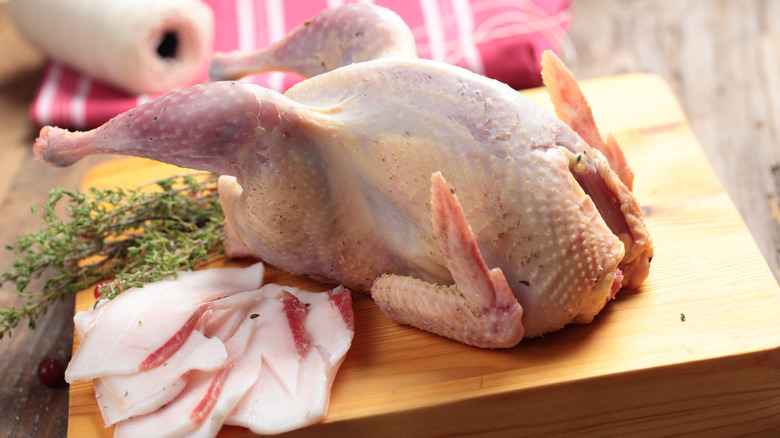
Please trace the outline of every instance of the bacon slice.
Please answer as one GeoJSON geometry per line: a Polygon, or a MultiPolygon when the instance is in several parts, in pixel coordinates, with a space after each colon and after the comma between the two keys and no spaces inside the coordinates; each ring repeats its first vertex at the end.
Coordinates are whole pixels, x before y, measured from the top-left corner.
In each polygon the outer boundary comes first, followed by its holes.
{"type": "Polygon", "coordinates": [[[259,376],[262,353],[251,344],[257,323],[247,317],[231,337],[225,341],[225,347],[228,353],[229,359],[225,366],[208,372],[195,371],[185,388],[174,400],[152,413],[131,418],[116,424],[114,438],[146,436],[215,436],[230,411],[259,376]]]}
{"type": "Polygon", "coordinates": [[[148,358],[158,365],[164,362],[164,357],[172,355],[184,343],[176,340],[163,353],[160,349],[172,339],[191,331],[187,327],[195,311],[205,303],[238,292],[257,289],[262,281],[264,270],[263,264],[259,263],[247,268],[226,268],[180,273],[177,280],[170,278],[150,284],[138,289],[126,291],[113,300],[99,303],[98,307],[85,312],[95,312],[95,318],[81,318],[81,323],[88,329],[80,341],[80,345],[69,364],[65,373],[66,381],[90,380],[111,375],[132,374],[149,367],[148,358]]]}
{"type": "MultiPolygon", "coordinates": [[[[77,326],[83,342],[75,357],[88,358],[97,341],[114,336],[134,343],[130,345],[115,341],[117,350],[141,351],[130,356],[132,365],[115,364],[122,356],[108,352],[109,360],[101,362],[100,376],[93,381],[106,425],[115,425],[115,436],[215,436],[224,423],[243,425],[258,433],[277,433],[298,428],[320,420],[327,412],[331,387],[337,371],[349,348],[354,334],[354,317],[351,306],[351,292],[341,287],[322,293],[313,293],[290,287],[272,284],[244,291],[235,291],[239,286],[256,285],[263,270],[259,264],[245,270],[216,270],[181,274],[178,281],[170,279],[124,292],[122,301],[103,302],[89,313],[79,316],[77,326]],[[139,317],[145,326],[160,329],[157,338],[132,337],[127,335],[139,317]],[[164,324],[170,315],[175,315],[175,322],[164,324]],[[103,374],[118,369],[124,373],[103,374]],[[118,303],[124,306],[121,311],[114,308],[118,303]]],[[[85,373],[74,365],[73,370],[85,373]]]]}
{"type": "Polygon", "coordinates": [[[142,371],[154,368],[166,362],[187,340],[199,322],[204,313],[210,309],[210,304],[203,304],[197,308],[177,331],[162,345],[156,350],[149,354],[140,364],[140,370],[142,371]]]}
{"type": "Polygon", "coordinates": [[[96,397],[106,426],[137,416],[153,412],[173,400],[187,385],[191,370],[210,371],[218,370],[226,364],[228,355],[223,343],[217,338],[207,339],[198,331],[194,331],[181,348],[161,366],[132,374],[107,376],[93,381],[96,397]]]}
{"type": "MultiPolygon", "coordinates": [[[[285,368],[285,374],[280,377],[278,366],[275,372],[266,372],[270,367],[265,367],[259,378],[227,419],[225,423],[246,427],[258,434],[276,434],[296,429],[320,421],[327,413],[331,388],[337,372],[350,346],[354,333],[354,316],[351,305],[351,292],[341,286],[329,292],[315,293],[277,285],[265,285],[262,290],[270,294],[279,291],[278,295],[283,301],[291,333],[298,333],[293,337],[297,346],[303,345],[297,339],[306,339],[307,348],[297,348],[298,362],[294,375],[291,368],[285,368]],[[295,391],[289,391],[290,383],[284,380],[295,377],[295,391]]],[[[264,364],[272,362],[270,352],[263,355],[264,364]]]]}

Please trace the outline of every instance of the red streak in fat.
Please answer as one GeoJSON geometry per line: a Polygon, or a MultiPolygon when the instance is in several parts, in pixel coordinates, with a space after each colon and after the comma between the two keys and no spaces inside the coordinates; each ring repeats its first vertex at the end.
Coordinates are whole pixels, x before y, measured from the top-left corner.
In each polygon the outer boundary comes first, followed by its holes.
{"type": "Polygon", "coordinates": [[[329,302],[340,314],[349,330],[354,330],[354,313],[352,307],[352,298],[350,290],[342,288],[334,293],[329,291],[329,302]]]}
{"type": "Polygon", "coordinates": [[[150,369],[162,364],[180,348],[190,335],[197,325],[204,313],[212,307],[208,304],[204,304],[199,307],[189,318],[179,330],[160,347],[148,356],[140,365],[140,370],[150,369]]]}
{"type": "Polygon", "coordinates": [[[236,361],[231,361],[219,371],[211,382],[206,393],[192,412],[191,411],[190,417],[195,424],[199,424],[208,417],[216,404],[219,398],[223,385],[234,365],[236,361]]]}
{"type": "Polygon", "coordinates": [[[304,321],[307,311],[306,307],[297,297],[286,291],[282,291],[277,298],[282,300],[284,304],[284,312],[287,319],[294,338],[296,349],[302,358],[307,353],[310,347],[310,340],[305,328],[304,321]]]}

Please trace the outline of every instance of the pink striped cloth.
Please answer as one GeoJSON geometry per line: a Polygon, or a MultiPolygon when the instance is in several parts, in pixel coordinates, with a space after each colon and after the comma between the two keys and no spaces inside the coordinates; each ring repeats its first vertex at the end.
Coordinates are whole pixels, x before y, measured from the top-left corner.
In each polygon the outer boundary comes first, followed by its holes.
{"type": "MultiPolygon", "coordinates": [[[[568,29],[570,17],[568,0],[375,0],[376,4],[392,9],[404,19],[415,35],[419,56],[458,65],[504,82],[517,89],[536,86],[541,83],[539,65],[541,51],[548,49],[558,52],[568,29]]],[[[45,66],[42,80],[30,109],[31,118],[39,125],[53,125],[74,129],[85,129],[99,126],[114,116],[157,96],[151,95],[132,96],[91,79],[86,75],[50,60],[45,66]]],[[[358,1],[342,0],[205,0],[213,9],[215,16],[214,51],[242,50],[249,51],[266,46],[281,38],[289,31],[326,8],[358,1]]],[[[301,79],[294,74],[271,73],[249,77],[247,81],[283,92],[301,79]]],[[[202,73],[197,83],[207,80],[207,64],[202,73]]]]}

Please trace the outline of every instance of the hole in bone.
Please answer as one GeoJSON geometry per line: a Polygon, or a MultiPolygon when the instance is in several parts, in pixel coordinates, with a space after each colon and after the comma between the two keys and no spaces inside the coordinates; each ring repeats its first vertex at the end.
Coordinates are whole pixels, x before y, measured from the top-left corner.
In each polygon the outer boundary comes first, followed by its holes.
{"type": "Polygon", "coordinates": [[[176,58],[178,50],[179,42],[179,38],[177,32],[173,31],[168,31],[164,33],[164,34],[160,42],[157,47],[156,51],[158,55],[162,58],[167,59],[172,59],[176,58]]]}

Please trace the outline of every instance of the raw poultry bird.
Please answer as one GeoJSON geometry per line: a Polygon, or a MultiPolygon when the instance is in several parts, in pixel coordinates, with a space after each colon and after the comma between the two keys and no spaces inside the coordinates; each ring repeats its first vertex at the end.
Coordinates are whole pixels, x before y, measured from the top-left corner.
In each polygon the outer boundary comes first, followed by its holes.
{"type": "Polygon", "coordinates": [[[389,12],[371,5],[354,5],[340,11],[339,20],[315,18],[269,50],[275,56],[256,56],[255,70],[278,69],[317,61],[323,51],[345,46],[391,55],[352,64],[353,55],[289,89],[283,94],[242,82],[214,82],[176,91],[120,115],[95,130],[80,133],[44,126],[34,147],[37,158],[64,167],[89,154],[106,153],[132,155],[220,173],[219,195],[225,212],[226,250],[230,256],[253,256],[289,271],[368,292],[391,319],[480,347],[511,347],[524,338],[555,331],[570,323],[589,323],[621,287],[637,288],[648,275],[653,249],[639,206],[629,187],[633,178],[615,141],[601,141],[586,102],[573,78],[552,53],[545,54],[543,66],[554,103],[566,121],[581,122],[577,132],[506,85],[457,67],[414,57],[407,48],[377,51],[370,43],[409,45],[406,37],[347,42],[388,26],[400,35],[410,31],[397,20],[360,20],[389,12]],[[611,169],[606,154],[615,164],[619,174],[611,169]],[[355,30],[362,22],[371,28],[355,30]],[[262,63],[273,57],[271,67],[262,63]]]}

